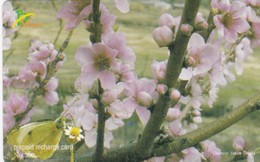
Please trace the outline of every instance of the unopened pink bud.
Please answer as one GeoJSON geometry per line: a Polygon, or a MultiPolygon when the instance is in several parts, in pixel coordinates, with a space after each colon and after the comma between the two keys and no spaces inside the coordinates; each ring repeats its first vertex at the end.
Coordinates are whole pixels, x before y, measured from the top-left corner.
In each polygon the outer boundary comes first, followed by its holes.
{"type": "Polygon", "coordinates": [[[192,111],[192,114],[195,116],[201,116],[201,115],[200,111],[196,110],[192,111]]]}
{"type": "Polygon", "coordinates": [[[193,117],[193,122],[198,123],[202,123],[202,118],[199,116],[195,117],[193,117]]]}
{"type": "Polygon", "coordinates": [[[172,29],[176,26],[176,22],[172,16],[169,14],[168,13],[161,15],[161,17],[159,19],[159,25],[162,26],[167,26],[171,29],[172,29]]]}
{"type": "Polygon", "coordinates": [[[180,92],[176,89],[172,89],[170,93],[170,99],[175,100],[179,100],[181,95],[180,92]]]}
{"type": "Polygon", "coordinates": [[[165,94],[166,93],[168,89],[166,85],[162,84],[158,84],[160,85],[157,85],[157,89],[156,89],[159,94],[165,94]]]}
{"type": "Polygon", "coordinates": [[[236,137],[233,142],[233,146],[236,151],[243,151],[244,149],[245,144],[245,140],[241,137],[236,137]]]}
{"type": "Polygon", "coordinates": [[[208,28],[208,23],[204,21],[202,22],[200,22],[196,24],[196,29],[199,30],[204,30],[208,28]]]}
{"type": "Polygon", "coordinates": [[[193,30],[193,27],[191,25],[187,24],[182,24],[180,30],[181,28],[181,31],[184,35],[189,36],[190,36],[193,30]]]}
{"type": "Polygon", "coordinates": [[[161,27],[159,27],[154,30],[153,33],[153,37],[157,44],[161,47],[168,46],[172,41],[173,37],[173,33],[169,27],[165,26],[161,27]]]}
{"type": "Polygon", "coordinates": [[[144,91],[143,91],[139,92],[139,93],[137,97],[138,103],[142,106],[149,107],[152,103],[153,101],[151,95],[144,91]]]}

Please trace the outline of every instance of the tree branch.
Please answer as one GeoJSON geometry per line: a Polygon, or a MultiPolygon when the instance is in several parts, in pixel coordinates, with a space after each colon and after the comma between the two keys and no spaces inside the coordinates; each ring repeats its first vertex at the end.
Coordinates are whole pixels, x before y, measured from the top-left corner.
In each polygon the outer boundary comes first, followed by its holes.
{"type": "MultiPolygon", "coordinates": [[[[101,94],[103,93],[103,89],[102,88],[99,79],[98,82],[98,94],[96,98],[98,101],[98,119],[97,132],[96,147],[95,152],[93,155],[93,161],[99,162],[102,161],[102,157],[104,150],[104,142],[105,124],[106,118],[105,107],[102,102],[100,98],[101,94]]],[[[93,44],[96,43],[101,42],[101,35],[100,12],[99,10],[100,0],[94,0],[93,3],[92,7],[93,11],[93,32],[90,37],[90,39],[93,44]]]]}
{"type": "MultiPolygon", "coordinates": [[[[175,138],[172,142],[168,143],[156,148],[152,148],[149,152],[142,152],[142,155],[134,153],[133,149],[135,149],[135,143],[130,144],[122,147],[113,149],[107,152],[103,157],[103,162],[116,162],[139,161],[151,158],[152,157],[156,157],[168,155],[175,153],[181,152],[183,149],[191,147],[215,135],[220,132],[229,127],[251,113],[260,110],[260,94],[257,94],[243,104],[239,106],[231,112],[225,115],[210,123],[206,124],[202,127],[201,127],[182,136],[175,138]]],[[[77,160],[83,160],[89,162],[93,161],[90,155],[85,157],[81,157],[77,160]]]]}
{"type": "MultiPolygon", "coordinates": [[[[167,93],[166,95],[160,95],[158,101],[155,106],[155,108],[146,126],[140,139],[137,143],[134,150],[135,154],[139,154],[141,156],[147,151],[148,151],[152,144],[163,122],[168,110],[168,104],[170,100],[167,93]]],[[[176,87],[177,81],[182,68],[182,64],[184,59],[187,46],[190,37],[182,33],[179,27],[175,41],[174,46],[169,47],[170,55],[165,76],[164,83],[167,87],[171,88],[172,87],[176,87]]],[[[193,26],[195,18],[199,8],[200,0],[186,0],[185,7],[183,12],[181,21],[180,26],[183,24],[189,24],[193,26]]]]}

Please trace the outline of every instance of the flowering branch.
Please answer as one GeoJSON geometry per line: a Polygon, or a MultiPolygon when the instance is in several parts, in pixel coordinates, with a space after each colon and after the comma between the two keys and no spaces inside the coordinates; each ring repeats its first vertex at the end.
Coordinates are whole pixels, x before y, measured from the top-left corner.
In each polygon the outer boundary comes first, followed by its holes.
{"type": "Polygon", "coordinates": [[[30,102],[27,107],[25,111],[18,116],[17,119],[15,127],[16,127],[20,124],[23,119],[27,114],[33,107],[35,103],[37,96],[41,95],[41,89],[47,84],[50,79],[57,71],[57,69],[55,67],[58,62],[63,60],[64,59],[64,55],[62,53],[68,45],[68,44],[73,32],[69,32],[68,36],[65,41],[64,41],[62,46],[59,50],[57,55],[54,61],[50,64],[48,64],[47,70],[47,74],[45,78],[41,81],[40,86],[34,89],[32,95],[30,102]]]}
{"type": "MultiPolygon", "coordinates": [[[[211,137],[229,127],[251,113],[260,110],[260,94],[257,94],[243,104],[238,107],[231,112],[210,123],[207,124],[202,127],[184,135],[176,138],[171,142],[167,144],[162,145],[158,147],[151,148],[150,151],[146,152],[142,151],[141,156],[133,152],[136,143],[133,143],[120,148],[115,149],[108,152],[103,156],[103,162],[107,162],[128,161],[133,160],[139,161],[151,158],[152,157],[156,157],[168,155],[179,152],[186,148],[193,146],[211,137]]],[[[92,157],[80,157],[79,161],[83,159],[87,161],[92,161],[92,157]]],[[[151,143],[154,144],[154,142],[151,143]]]]}
{"type": "MultiPolygon", "coordinates": [[[[144,154],[144,151],[148,151],[152,144],[152,143],[156,136],[163,122],[168,110],[167,106],[170,100],[166,92],[166,95],[160,95],[160,96],[152,114],[145,128],[141,137],[137,143],[135,147],[134,151],[141,156],[144,154]]],[[[169,47],[170,55],[165,76],[164,83],[168,88],[176,87],[179,75],[181,71],[184,58],[187,46],[190,36],[183,33],[179,27],[175,41],[173,45],[169,47]]],[[[185,3],[185,7],[183,12],[181,21],[180,26],[183,24],[188,24],[193,25],[197,13],[200,5],[200,0],[187,0],[185,3]]]]}

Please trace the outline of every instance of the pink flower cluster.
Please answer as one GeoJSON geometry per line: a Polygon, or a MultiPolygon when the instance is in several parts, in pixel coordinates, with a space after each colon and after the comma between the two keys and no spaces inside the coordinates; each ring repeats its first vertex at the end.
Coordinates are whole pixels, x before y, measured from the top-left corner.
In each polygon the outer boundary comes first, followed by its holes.
{"type": "MultiPolygon", "coordinates": [[[[16,120],[19,115],[20,114],[26,111],[27,107],[29,103],[28,98],[25,96],[19,96],[18,94],[14,93],[9,96],[8,100],[3,102],[3,108],[4,112],[3,115],[3,120],[5,124],[3,124],[4,128],[3,127],[4,132],[4,136],[15,126],[16,120]]],[[[22,125],[28,122],[33,114],[34,110],[32,109],[21,122],[20,125],[22,125]]]]}
{"type": "Polygon", "coordinates": [[[7,50],[9,50],[11,47],[11,38],[15,31],[12,27],[13,24],[16,19],[16,13],[13,8],[11,3],[9,2],[11,1],[7,1],[3,4],[2,21],[3,25],[2,30],[3,42],[3,46],[2,46],[4,51],[7,50]]]}
{"type": "MultiPolygon", "coordinates": [[[[47,68],[49,64],[53,63],[56,57],[58,52],[55,50],[53,45],[49,43],[45,44],[40,43],[42,42],[37,41],[33,41],[31,46],[29,50],[29,55],[27,64],[23,67],[20,70],[18,74],[10,78],[6,76],[5,77],[4,84],[5,88],[11,87],[24,89],[25,88],[31,88],[40,87],[42,82],[45,78],[47,74],[47,68]]],[[[54,77],[53,77],[49,79],[49,81],[42,87],[42,92],[46,102],[49,105],[55,105],[58,101],[58,95],[56,91],[56,90],[58,86],[58,80],[54,77]]],[[[59,61],[56,65],[56,69],[60,68],[63,63],[63,61],[59,61]]]]}
{"type": "MultiPolygon", "coordinates": [[[[87,45],[79,47],[76,53],[75,58],[77,62],[81,67],[81,74],[75,83],[76,88],[79,92],[78,97],[81,100],[75,102],[72,107],[78,107],[76,108],[68,108],[77,122],[78,126],[82,126],[85,133],[85,142],[88,147],[92,147],[95,145],[97,122],[97,113],[95,109],[99,104],[95,97],[86,95],[90,92],[89,91],[96,87],[96,85],[100,85],[103,90],[100,100],[106,109],[106,113],[111,116],[106,120],[105,131],[105,147],[110,147],[110,142],[113,138],[111,131],[123,126],[124,124],[123,120],[130,118],[135,110],[143,124],[146,124],[151,114],[149,108],[154,104],[157,98],[156,84],[153,80],[145,79],[138,79],[136,74],[133,72],[135,59],[136,57],[133,51],[127,44],[125,36],[120,32],[113,31],[113,25],[115,20],[115,16],[109,13],[104,4],[100,4],[100,8],[101,16],[100,20],[102,25],[102,37],[101,42],[87,45]],[[79,117],[85,114],[89,117],[79,117]],[[73,111],[72,109],[78,109],[77,111],[73,111]],[[81,109],[81,113],[77,112],[81,109]],[[85,123],[88,123],[87,127],[85,123]]],[[[85,18],[84,22],[91,32],[92,21],[85,18]]]]}
{"type": "MultiPolygon", "coordinates": [[[[97,43],[92,43],[82,46],[77,49],[75,57],[76,61],[81,67],[81,72],[79,77],[75,82],[75,87],[78,92],[77,96],[72,99],[64,106],[65,112],[68,111],[76,122],[76,125],[83,128],[85,135],[85,142],[88,147],[92,147],[96,145],[97,132],[97,107],[102,106],[108,116],[105,125],[105,140],[104,144],[108,149],[113,138],[112,131],[124,125],[124,120],[130,118],[135,111],[144,126],[148,122],[155,104],[159,95],[169,95],[169,98],[178,103],[174,106],[170,105],[168,111],[164,128],[169,135],[176,137],[185,134],[188,130],[197,128],[198,124],[202,122],[201,111],[204,106],[212,107],[217,99],[217,93],[219,89],[227,85],[227,83],[235,79],[234,70],[239,76],[243,71],[243,63],[252,53],[251,47],[258,45],[260,36],[258,29],[260,22],[254,7],[260,4],[254,0],[234,0],[231,4],[229,0],[211,0],[211,12],[213,15],[213,24],[208,24],[202,13],[198,13],[193,24],[180,24],[180,17],[174,17],[169,14],[163,14],[159,19],[159,27],[154,30],[152,36],[159,47],[174,47],[174,41],[176,33],[180,31],[183,35],[190,37],[187,48],[184,65],[181,72],[178,83],[186,83],[182,93],[176,88],[169,88],[163,84],[168,61],[154,61],[152,65],[153,79],[139,78],[133,71],[136,57],[133,51],[127,44],[126,38],[122,33],[113,31],[113,27],[116,17],[108,11],[104,4],[100,4],[101,41],[97,43]],[[216,27],[210,34],[209,38],[203,38],[206,36],[199,34],[206,31],[210,25],[216,27]]],[[[72,30],[82,22],[87,30],[93,34],[95,25],[92,18],[92,1],[80,1],[72,0],[61,9],[57,14],[58,18],[63,18],[68,20],[66,27],[67,30],[72,30]]],[[[180,155],[173,154],[169,157],[156,157],[147,161],[161,161],[169,158],[183,162],[208,160],[209,161],[220,161],[220,150],[213,141],[208,140],[201,143],[201,149],[193,147],[185,149],[180,155]]],[[[123,12],[128,12],[129,6],[127,0],[115,0],[116,7],[123,12]]]]}

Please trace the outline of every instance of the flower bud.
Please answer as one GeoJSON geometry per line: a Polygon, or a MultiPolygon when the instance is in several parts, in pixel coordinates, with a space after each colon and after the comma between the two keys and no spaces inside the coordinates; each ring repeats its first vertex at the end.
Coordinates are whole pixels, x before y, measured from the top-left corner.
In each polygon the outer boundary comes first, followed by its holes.
{"type": "Polygon", "coordinates": [[[166,119],[169,123],[170,122],[179,118],[180,118],[181,114],[181,111],[177,108],[169,108],[167,114],[166,119]]]}
{"type": "Polygon", "coordinates": [[[166,93],[168,89],[166,85],[162,84],[158,84],[160,85],[157,85],[157,89],[156,89],[159,94],[165,94],[166,93]]]}
{"type": "Polygon", "coordinates": [[[142,106],[148,107],[152,104],[153,100],[151,96],[151,95],[144,91],[143,91],[139,92],[139,93],[137,97],[138,103],[142,106]]]}
{"type": "Polygon", "coordinates": [[[200,22],[196,24],[196,29],[199,30],[206,30],[208,27],[208,23],[204,21],[202,22],[200,22]]]}
{"type": "Polygon", "coordinates": [[[173,37],[173,33],[169,27],[165,26],[161,27],[159,27],[154,30],[153,33],[153,37],[156,42],[160,47],[167,46],[172,42],[173,37]]]}
{"type": "Polygon", "coordinates": [[[201,116],[201,115],[200,111],[196,110],[192,111],[192,114],[195,116],[201,116]]]}
{"type": "Polygon", "coordinates": [[[184,35],[189,36],[190,36],[193,30],[193,27],[191,25],[187,24],[182,24],[181,27],[181,31],[184,35]]]}
{"type": "Polygon", "coordinates": [[[176,23],[174,19],[170,14],[167,13],[162,15],[161,16],[159,19],[159,24],[162,28],[162,26],[166,26],[170,28],[170,29],[174,29],[176,25],[176,23]]]}
{"type": "Polygon", "coordinates": [[[193,122],[196,123],[202,123],[202,118],[199,116],[195,117],[193,117],[193,122]]]}
{"type": "Polygon", "coordinates": [[[170,99],[175,100],[179,100],[181,95],[180,92],[176,89],[172,89],[170,93],[170,99]]]}
{"type": "Polygon", "coordinates": [[[236,151],[243,151],[244,149],[245,144],[245,140],[241,137],[236,137],[233,142],[233,146],[236,151]]]}

